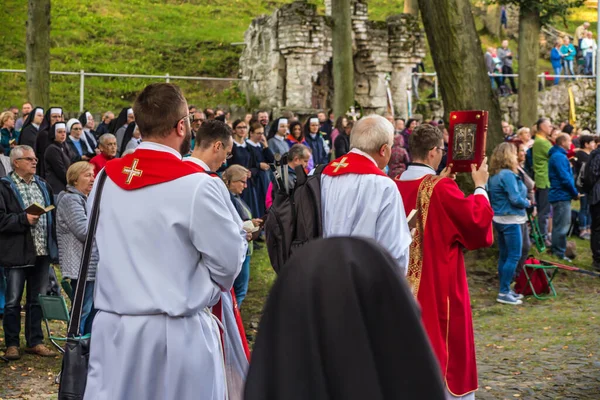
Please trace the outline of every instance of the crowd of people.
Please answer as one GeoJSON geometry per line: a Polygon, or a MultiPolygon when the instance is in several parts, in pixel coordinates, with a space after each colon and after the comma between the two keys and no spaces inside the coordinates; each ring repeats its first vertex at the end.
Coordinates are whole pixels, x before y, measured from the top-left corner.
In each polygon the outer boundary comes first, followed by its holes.
{"type": "MultiPolygon", "coordinates": [[[[567,263],[567,235],[572,226],[571,200],[581,200],[577,221],[581,238],[591,239],[595,268],[600,269],[600,185],[584,193],[584,175],[600,181],[600,160],[596,137],[565,124],[556,127],[545,117],[530,128],[501,123],[506,140],[492,151],[488,173],[487,159],[471,168],[475,191],[466,197],[455,182],[451,164],[447,165],[449,134],[443,121],[422,122],[372,114],[356,121],[324,112],[301,118],[288,111],[275,120],[266,110],[232,120],[227,110],[190,107],[175,84],[152,84],[141,92],[133,106],[118,113],[105,112],[97,127],[90,111],[65,122],[61,107],[41,108],[24,103],[20,116],[9,110],[1,114],[0,207],[0,311],[3,315],[7,360],[20,359],[21,301],[26,284],[25,324],[26,352],[44,356],[56,356],[44,343],[39,295],[49,292],[55,263],[73,288],[86,282],[79,334],[93,333],[86,399],[110,392],[110,398],[125,399],[132,393],[148,399],[160,391],[166,397],[221,399],[235,389],[223,364],[229,351],[223,314],[242,306],[248,289],[251,256],[264,240],[263,224],[273,200],[274,165],[286,161],[288,188],[294,188],[298,166],[308,172],[325,163],[321,178],[322,241],[316,241],[292,257],[281,273],[265,309],[247,378],[246,399],[282,398],[295,391],[311,397],[324,390],[321,383],[305,377],[326,377],[342,366],[346,374],[364,373],[364,359],[374,363],[369,379],[377,381],[382,393],[427,393],[427,398],[472,398],[478,384],[471,311],[463,251],[491,246],[495,229],[498,246],[499,304],[519,305],[522,301],[511,285],[530,250],[530,216],[538,216],[541,232],[555,256],[567,263]],[[360,341],[379,334],[384,342],[339,363],[347,328],[359,324],[365,331],[360,341]],[[86,240],[90,208],[100,189],[103,194],[87,277],[78,276],[83,249],[86,240]],[[383,366],[407,350],[420,359],[402,385],[393,384],[383,366]],[[406,311],[405,319],[422,321],[406,331],[395,318],[377,317],[387,307],[406,311]],[[145,354],[148,358],[141,369],[135,356],[124,361],[122,354],[145,354]],[[374,309],[372,316],[344,312],[353,307],[374,309]],[[389,282],[376,296],[366,282],[389,282]],[[407,340],[389,340],[395,326],[407,340]],[[220,304],[220,326],[213,321],[215,304],[220,304]],[[357,302],[339,307],[338,300],[358,297],[357,302]],[[98,176],[106,174],[106,185],[98,187],[98,176]],[[40,214],[29,211],[33,204],[44,210],[40,214]],[[373,268],[374,253],[383,261],[373,268]],[[417,210],[410,229],[407,217],[417,210]],[[314,344],[322,339],[332,350],[314,344]],[[338,320],[343,313],[348,320],[341,326],[338,320]]],[[[352,378],[325,382],[332,390],[354,398],[359,394],[352,378]]],[[[244,330],[235,331],[236,343],[245,344],[244,330]]]]}

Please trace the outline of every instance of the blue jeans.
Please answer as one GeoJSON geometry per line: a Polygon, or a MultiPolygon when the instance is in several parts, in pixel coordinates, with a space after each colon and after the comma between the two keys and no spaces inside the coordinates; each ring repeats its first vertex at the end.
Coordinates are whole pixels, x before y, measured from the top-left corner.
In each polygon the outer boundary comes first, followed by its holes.
{"type": "MultiPolygon", "coordinates": [[[[562,71],[562,66],[555,66],[554,69],[554,74],[557,75],[561,75],[562,71]]],[[[558,85],[560,80],[560,78],[559,77],[555,77],[554,80],[554,85],[558,85]]]]}
{"type": "Polygon", "coordinates": [[[4,273],[4,269],[0,266],[0,315],[4,314],[5,298],[6,285],[6,281],[4,273]]]}
{"type": "Polygon", "coordinates": [[[512,280],[518,263],[522,255],[522,229],[521,224],[499,224],[494,221],[493,225],[497,232],[499,251],[498,269],[500,284],[500,293],[505,294],[509,293],[512,280]]]}
{"type": "MultiPolygon", "coordinates": [[[[83,335],[91,333],[91,323],[96,312],[92,312],[93,306],[93,295],[94,291],[95,281],[88,281],[85,288],[80,324],[80,334],[83,335]]],[[[78,279],[71,279],[71,285],[75,294],[78,279]]]]}
{"type": "Polygon", "coordinates": [[[547,229],[549,214],[550,216],[551,207],[548,198],[549,189],[548,188],[544,189],[537,189],[535,193],[536,202],[538,211],[538,220],[540,231],[543,237],[547,239],[548,233],[547,229]]]}
{"type": "Polygon", "coordinates": [[[552,204],[553,212],[552,247],[552,253],[560,258],[564,256],[567,244],[567,234],[569,230],[571,222],[571,201],[559,201],[552,204]]]}
{"type": "Polygon", "coordinates": [[[563,64],[564,74],[567,75],[575,75],[574,68],[574,61],[572,60],[563,60],[563,64]]]}
{"type": "Polygon", "coordinates": [[[591,218],[588,195],[584,195],[584,196],[580,198],[580,203],[579,220],[580,230],[585,229],[590,229],[591,223],[591,218]]]}
{"type": "Polygon", "coordinates": [[[593,70],[593,65],[592,67],[593,59],[593,54],[591,53],[586,53],[585,56],[585,63],[584,74],[589,75],[591,75],[593,70]]]}
{"type": "MultiPolygon", "coordinates": [[[[250,264],[251,256],[247,255],[242,265],[241,271],[235,280],[233,285],[236,298],[239,308],[241,308],[241,305],[247,293],[249,280],[250,276],[250,264]]],[[[253,245],[250,242],[249,245],[253,245]]]]}

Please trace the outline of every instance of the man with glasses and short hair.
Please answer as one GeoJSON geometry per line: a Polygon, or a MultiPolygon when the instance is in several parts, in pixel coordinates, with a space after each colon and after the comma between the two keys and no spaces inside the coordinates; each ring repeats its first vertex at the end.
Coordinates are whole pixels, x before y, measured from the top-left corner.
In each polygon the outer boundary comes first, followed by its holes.
{"type": "Polygon", "coordinates": [[[191,121],[192,137],[192,141],[191,148],[194,149],[195,147],[195,142],[198,130],[199,130],[201,125],[203,124],[206,119],[206,117],[204,113],[200,111],[193,111],[195,112],[190,112],[190,115],[192,115],[191,121]]]}
{"type": "MultiPolygon", "coordinates": [[[[105,169],[107,176],[102,192],[96,238],[100,258],[95,286],[94,304],[98,311],[93,324],[94,344],[91,348],[85,398],[120,400],[135,398],[188,399],[221,400],[226,398],[227,389],[219,328],[209,309],[217,302],[222,291],[230,290],[245,258],[247,249],[246,234],[223,182],[203,172],[190,162],[182,162],[182,155],[190,153],[191,129],[187,101],[178,86],[166,83],[156,83],[147,86],[138,96],[133,107],[143,141],[133,153],[107,163],[105,169]],[[144,361],[140,369],[140,356],[144,361]]],[[[219,140],[214,149],[224,160],[232,147],[219,140]]],[[[93,204],[101,179],[97,179],[87,204],[93,204]]]]}
{"type": "Polygon", "coordinates": [[[35,174],[38,161],[31,146],[20,145],[13,148],[10,156],[13,172],[0,179],[0,264],[4,269],[7,283],[5,297],[6,301],[3,322],[6,348],[5,358],[12,360],[20,359],[21,300],[26,284],[27,290],[25,313],[25,335],[26,345],[25,352],[47,357],[52,357],[58,355],[43,344],[44,337],[41,324],[42,320],[42,312],[38,296],[46,293],[49,280],[50,262],[57,262],[58,254],[55,225],[55,210],[39,215],[31,214],[24,211],[35,202],[44,207],[53,206],[54,198],[51,187],[41,178],[35,174]]]}
{"type": "Polygon", "coordinates": [[[191,156],[184,160],[197,164],[205,171],[217,172],[224,163],[232,157],[232,150],[233,144],[232,129],[227,125],[221,121],[215,120],[211,120],[203,123],[200,127],[196,137],[195,146],[191,156]]]}

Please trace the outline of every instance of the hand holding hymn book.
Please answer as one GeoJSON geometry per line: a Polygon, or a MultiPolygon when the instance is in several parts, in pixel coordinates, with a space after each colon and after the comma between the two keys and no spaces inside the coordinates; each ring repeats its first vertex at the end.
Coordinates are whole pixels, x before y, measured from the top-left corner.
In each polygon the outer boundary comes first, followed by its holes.
{"type": "Polygon", "coordinates": [[[50,211],[51,211],[56,207],[53,205],[49,205],[51,206],[45,207],[43,206],[38,203],[33,203],[28,207],[24,210],[27,214],[28,214],[36,216],[40,216],[50,211]]]}

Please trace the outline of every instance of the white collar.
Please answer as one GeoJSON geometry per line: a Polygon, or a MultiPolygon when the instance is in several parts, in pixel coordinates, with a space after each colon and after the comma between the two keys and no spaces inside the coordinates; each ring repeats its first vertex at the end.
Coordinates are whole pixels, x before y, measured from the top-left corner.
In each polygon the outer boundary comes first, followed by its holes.
{"type": "Polygon", "coordinates": [[[138,148],[139,149],[144,149],[149,150],[160,151],[170,153],[176,156],[177,158],[182,159],[182,157],[180,153],[174,149],[165,145],[154,142],[147,141],[143,141],[138,148]]]}
{"type": "Polygon", "coordinates": [[[80,138],[78,139],[73,137],[72,135],[69,135],[69,138],[74,142],[78,142],[82,139],[80,138]]]}
{"type": "Polygon", "coordinates": [[[284,137],[277,134],[273,137],[276,138],[276,139],[281,141],[283,142],[285,138],[284,137]]]}
{"type": "Polygon", "coordinates": [[[241,147],[246,148],[247,146],[246,142],[245,141],[241,144],[237,143],[239,142],[234,141],[234,145],[238,146],[236,147],[241,147]]]}
{"type": "Polygon", "coordinates": [[[249,139],[248,138],[247,143],[254,147],[260,148],[261,146],[261,144],[259,143],[255,143],[251,140],[249,139]]]}
{"type": "Polygon", "coordinates": [[[317,137],[316,136],[319,134],[317,133],[316,133],[312,134],[314,133],[309,133],[309,134],[313,139],[317,137]]]}
{"type": "Polygon", "coordinates": [[[30,124],[32,125],[36,128],[39,129],[40,125],[33,123],[30,124]]]}
{"type": "Polygon", "coordinates": [[[192,162],[200,166],[206,171],[211,171],[211,170],[207,164],[202,160],[193,156],[188,157],[184,158],[184,161],[191,162],[192,162]]]}
{"type": "Polygon", "coordinates": [[[377,164],[373,157],[366,153],[356,148],[354,148],[349,151],[349,152],[361,155],[367,158],[373,162],[378,168],[377,164]]]}
{"type": "Polygon", "coordinates": [[[427,175],[436,175],[436,171],[432,167],[428,166],[420,165],[409,165],[405,172],[399,177],[400,181],[404,181],[417,180],[422,178],[427,175]]]}

